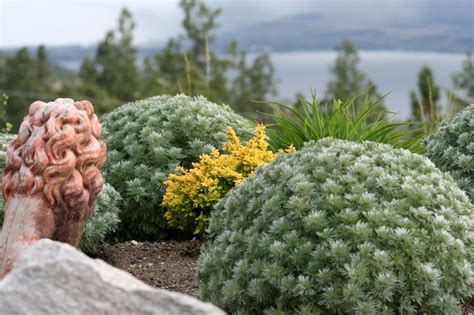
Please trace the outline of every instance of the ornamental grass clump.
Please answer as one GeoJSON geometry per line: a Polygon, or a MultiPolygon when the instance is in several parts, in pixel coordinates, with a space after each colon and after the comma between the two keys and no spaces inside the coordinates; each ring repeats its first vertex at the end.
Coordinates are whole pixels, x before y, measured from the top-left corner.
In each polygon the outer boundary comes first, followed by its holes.
{"type": "Polygon", "coordinates": [[[169,236],[179,237],[177,230],[170,227],[164,216],[165,210],[161,205],[166,187],[164,183],[169,175],[179,166],[190,168],[192,162],[196,162],[202,154],[211,152],[213,147],[221,148],[226,139],[226,127],[231,126],[239,136],[248,139],[251,135],[253,127],[249,121],[232,111],[229,106],[213,104],[203,97],[190,97],[183,95],[172,96],[159,96],[123,105],[102,118],[103,138],[108,148],[108,158],[104,171],[107,180],[121,195],[123,199],[121,206],[121,236],[126,238],[145,239],[157,239],[169,236]]]}
{"type": "MultiPolygon", "coordinates": [[[[119,217],[119,210],[118,206],[121,197],[117,191],[108,183],[104,183],[102,190],[97,196],[96,203],[94,210],[87,221],[84,229],[84,233],[79,246],[83,251],[89,254],[94,254],[97,250],[99,245],[105,241],[106,237],[117,229],[120,222],[119,217]]],[[[0,133],[0,170],[5,169],[5,161],[8,144],[9,144],[15,135],[0,133]]],[[[0,198],[0,230],[3,223],[4,215],[4,205],[3,198],[0,198]]]]}
{"type": "MultiPolygon", "coordinates": [[[[268,144],[265,138],[265,128],[262,124],[256,128],[254,137],[243,146],[234,130],[229,126],[227,130],[227,142],[222,146],[225,153],[221,154],[217,149],[213,148],[210,154],[203,154],[198,162],[192,163],[193,168],[188,170],[180,166],[176,168],[177,173],[171,173],[165,183],[167,189],[163,199],[163,205],[167,210],[165,216],[171,226],[177,227],[184,232],[197,234],[202,236],[205,231],[212,207],[234,187],[240,183],[245,178],[253,174],[256,168],[273,160],[276,155],[268,149],[268,144]]],[[[286,152],[291,152],[293,148],[289,148],[286,152]]]]}
{"type": "Polygon", "coordinates": [[[403,148],[418,153],[422,152],[424,147],[420,145],[422,127],[415,128],[412,122],[396,122],[394,113],[387,112],[381,105],[383,97],[374,102],[367,99],[362,103],[356,104],[357,97],[343,101],[335,99],[331,102],[321,102],[313,92],[311,101],[301,97],[297,105],[288,105],[277,102],[269,102],[269,104],[276,105],[278,109],[275,113],[270,115],[274,122],[268,130],[271,148],[275,150],[292,145],[297,149],[301,148],[305,142],[318,140],[328,137],[359,142],[366,141],[371,141],[389,144],[398,148],[403,148]]]}
{"type": "Polygon", "coordinates": [[[295,153],[279,156],[272,162],[257,169],[255,173],[232,190],[213,209],[209,227],[211,239],[202,251],[198,262],[199,296],[234,314],[458,314],[461,300],[473,293],[474,235],[474,209],[466,195],[457,185],[450,175],[442,172],[426,157],[387,145],[368,141],[360,143],[326,138],[316,142],[311,142],[295,153]]]}
{"type": "Polygon", "coordinates": [[[474,204],[474,105],[471,105],[451,120],[446,121],[442,123],[438,131],[428,137],[423,141],[427,149],[426,155],[442,170],[450,173],[462,189],[464,189],[474,204]]]}

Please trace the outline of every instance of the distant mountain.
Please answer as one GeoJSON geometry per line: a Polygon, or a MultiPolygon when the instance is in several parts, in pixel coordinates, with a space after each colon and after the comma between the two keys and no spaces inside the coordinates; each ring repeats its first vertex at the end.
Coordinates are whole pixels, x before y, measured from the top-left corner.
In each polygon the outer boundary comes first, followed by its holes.
{"type": "Polygon", "coordinates": [[[229,32],[220,35],[216,44],[217,49],[223,49],[230,40],[235,40],[243,47],[257,51],[264,49],[272,51],[313,50],[322,50],[333,49],[338,46],[342,38],[351,38],[358,49],[371,50],[405,50],[428,51],[463,52],[473,49],[474,41],[473,11],[458,16],[453,16],[438,14],[434,14],[423,19],[405,20],[401,23],[395,20],[390,23],[379,23],[379,25],[370,25],[359,20],[344,19],[344,17],[331,17],[318,13],[309,13],[290,16],[271,21],[254,24],[229,32]]]}

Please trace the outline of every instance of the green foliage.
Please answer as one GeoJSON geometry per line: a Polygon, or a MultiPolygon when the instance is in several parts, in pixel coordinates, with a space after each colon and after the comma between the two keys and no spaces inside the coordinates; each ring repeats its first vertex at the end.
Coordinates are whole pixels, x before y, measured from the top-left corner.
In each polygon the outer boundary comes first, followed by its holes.
{"type": "Polygon", "coordinates": [[[196,0],[180,0],[180,6],[182,9],[184,14],[184,18],[182,22],[182,25],[186,33],[186,37],[191,43],[191,50],[190,54],[194,62],[200,66],[204,66],[206,62],[205,57],[207,53],[209,43],[211,43],[215,40],[215,36],[213,33],[219,25],[216,22],[217,17],[220,15],[222,10],[219,8],[213,9],[205,5],[204,1],[196,0]]]}
{"type": "Polygon", "coordinates": [[[219,105],[209,102],[203,97],[190,97],[183,95],[172,96],[159,96],[123,105],[104,117],[102,121],[104,139],[108,148],[108,160],[104,168],[107,180],[117,189],[123,198],[121,217],[122,223],[122,236],[138,238],[158,239],[166,236],[171,231],[164,217],[165,210],[160,206],[166,188],[164,183],[169,174],[178,166],[190,168],[193,162],[198,161],[200,155],[210,152],[213,146],[219,148],[226,139],[226,127],[231,126],[239,136],[248,139],[252,132],[252,126],[247,120],[236,114],[227,105],[219,105]]]}
{"type": "Polygon", "coordinates": [[[194,96],[202,95],[214,102],[231,104],[234,109],[248,117],[255,118],[260,118],[257,111],[264,111],[269,109],[263,104],[252,103],[251,100],[263,100],[266,96],[275,94],[275,88],[274,69],[268,54],[264,53],[256,55],[252,60],[248,57],[246,51],[238,47],[237,43],[231,42],[227,48],[227,54],[216,54],[211,51],[210,47],[214,41],[218,27],[217,20],[222,10],[209,8],[202,0],[183,0],[179,2],[184,14],[183,22],[184,34],[177,38],[171,38],[165,47],[152,57],[146,58],[144,64],[143,96],[148,96],[162,94],[170,94],[183,93],[194,96]]]}
{"type": "Polygon", "coordinates": [[[473,285],[472,268],[474,261],[474,209],[466,195],[447,174],[440,171],[426,157],[387,145],[368,141],[361,143],[326,138],[316,142],[309,143],[301,150],[277,157],[273,162],[257,169],[255,175],[246,179],[217,204],[211,216],[209,232],[213,236],[202,252],[198,262],[199,296],[234,314],[459,314],[461,299],[472,294],[473,285]]]}
{"type": "Polygon", "coordinates": [[[230,56],[229,62],[231,66],[231,71],[236,74],[230,84],[231,88],[227,94],[229,95],[228,100],[229,104],[235,104],[234,108],[240,113],[255,120],[262,120],[266,117],[261,114],[271,112],[271,108],[262,103],[252,102],[262,100],[269,95],[275,95],[277,91],[275,85],[274,72],[274,68],[269,55],[265,53],[255,56],[252,63],[248,64],[249,58],[245,50],[239,50],[236,42],[232,42],[228,48],[228,56],[230,56]]]}
{"type": "Polygon", "coordinates": [[[463,61],[461,70],[453,75],[453,83],[455,88],[464,91],[467,98],[474,101],[474,63],[472,51],[466,54],[466,59],[463,61]]]}
{"type": "Polygon", "coordinates": [[[15,135],[6,133],[0,133],[0,168],[3,172],[4,167],[5,169],[6,155],[6,151],[8,147],[9,144],[15,135]]]}
{"type": "Polygon", "coordinates": [[[9,98],[7,94],[3,93],[0,97],[0,132],[3,133],[9,133],[13,126],[8,120],[7,113],[6,109],[7,109],[8,102],[9,98]]]}
{"type": "Polygon", "coordinates": [[[450,172],[453,177],[461,188],[465,190],[474,204],[474,105],[471,105],[451,120],[443,121],[438,131],[427,137],[424,141],[427,151],[426,155],[442,170],[450,172]]]}
{"type": "Polygon", "coordinates": [[[455,114],[463,109],[469,105],[469,103],[474,103],[474,63],[472,51],[469,51],[466,55],[466,59],[463,61],[461,70],[457,73],[453,74],[452,79],[454,90],[448,90],[448,103],[451,112],[455,114]]]}
{"type": "MultiPolygon", "coordinates": [[[[84,83],[83,92],[93,93],[96,95],[104,92],[119,100],[126,101],[130,101],[137,97],[140,85],[140,74],[139,69],[136,63],[136,49],[133,45],[133,32],[135,28],[135,23],[130,12],[125,8],[121,12],[118,23],[118,29],[107,32],[104,40],[99,43],[94,60],[86,59],[81,67],[80,78],[84,83]]],[[[100,104],[95,104],[100,108],[100,104]]]]}
{"type": "Polygon", "coordinates": [[[366,140],[390,144],[395,147],[408,149],[414,152],[419,152],[423,149],[419,142],[421,136],[417,136],[419,130],[409,129],[410,123],[401,123],[385,119],[379,110],[382,98],[372,102],[367,99],[362,103],[356,104],[356,97],[343,102],[334,99],[332,106],[324,106],[314,93],[311,102],[301,97],[298,106],[288,105],[276,102],[270,103],[278,106],[280,110],[271,116],[275,123],[271,125],[268,131],[271,147],[275,150],[293,145],[296,149],[300,149],[307,141],[321,139],[327,137],[360,142],[366,140]]]}
{"type": "Polygon", "coordinates": [[[50,80],[52,72],[51,66],[44,46],[40,45],[37,50],[36,55],[36,78],[37,90],[43,92],[47,92],[50,88],[48,80],[50,80]]]}
{"type": "Polygon", "coordinates": [[[440,97],[440,89],[434,82],[434,77],[430,68],[425,66],[419,71],[418,78],[418,83],[419,95],[413,91],[410,93],[412,112],[413,117],[415,121],[432,122],[436,122],[439,118],[439,106],[437,103],[440,97]]]}
{"type": "MultiPolygon", "coordinates": [[[[331,72],[334,76],[334,80],[328,83],[327,90],[327,96],[330,100],[334,99],[345,100],[353,99],[357,109],[368,99],[373,102],[380,98],[377,92],[376,84],[367,78],[367,74],[357,68],[359,67],[360,59],[357,50],[349,39],[344,39],[341,44],[337,49],[338,54],[334,65],[331,69],[331,72]]],[[[383,104],[378,108],[383,114],[384,110],[383,104]]]]}
{"type": "MultiPolygon", "coordinates": [[[[13,139],[14,135],[6,133],[0,133],[0,169],[2,173],[2,177],[3,175],[3,171],[5,167],[6,159],[6,152],[8,145],[11,141],[13,139]]],[[[0,223],[3,223],[4,215],[4,207],[3,200],[4,199],[0,198],[0,223]]]]}
{"type": "MultiPolygon", "coordinates": [[[[82,240],[81,239],[80,247],[83,251],[89,254],[93,254],[97,249],[97,248],[105,239],[107,235],[116,230],[120,221],[118,214],[119,210],[118,205],[120,198],[120,196],[116,190],[109,184],[105,183],[103,188],[97,197],[96,204],[94,211],[86,223],[82,240]]],[[[5,165],[6,152],[8,145],[15,135],[0,133],[0,168],[3,172],[5,165]]],[[[0,223],[3,223],[4,215],[4,206],[3,199],[0,197],[0,223]]]]}
{"type": "Polygon", "coordinates": [[[23,118],[28,113],[28,107],[32,101],[28,93],[40,92],[47,95],[51,93],[50,81],[51,77],[51,66],[48,60],[44,46],[39,46],[36,52],[36,56],[32,56],[27,48],[20,48],[14,56],[7,57],[4,64],[0,68],[1,75],[0,78],[0,90],[5,90],[7,94],[12,92],[8,99],[7,116],[8,121],[13,124],[14,129],[17,130],[23,118]]]}
{"type": "Polygon", "coordinates": [[[105,241],[107,236],[116,231],[120,223],[119,214],[119,205],[121,198],[119,193],[109,184],[105,183],[102,190],[98,195],[96,201],[96,205],[93,212],[86,223],[83,236],[80,243],[80,248],[85,252],[89,254],[94,254],[98,248],[99,245],[105,241]]]}

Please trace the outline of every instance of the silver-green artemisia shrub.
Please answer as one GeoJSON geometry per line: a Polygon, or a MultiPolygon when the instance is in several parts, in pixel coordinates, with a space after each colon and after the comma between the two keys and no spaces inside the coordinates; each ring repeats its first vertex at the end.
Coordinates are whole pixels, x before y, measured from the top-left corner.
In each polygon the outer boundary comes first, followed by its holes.
{"type": "MultiPolygon", "coordinates": [[[[118,205],[120,198],[119,194],[110,184],[105,183],[102,190],[98,195],[96,201],[96,205],[92,214],[86,223],[82,240],[81,239],[80,247],[85,253],[93,254],[96,250],[98,245],[102,243],[107,235],[117,229],[119,222],[119,210],[118,205]]],[[[13,139],[14,135],[0,133],[0,169],[2,173],[5,166],[6,151],[9,143],[13,139]]],[[[4,214],[4,207],[3,198],[0,198],[0,229],[3,222],[4,214]]]]}
{"type": "Polygon", "coordinates": [[[474,204],[474,105],[471,105],[451,120],[442,123],[438,131],[425,139],[424,143],[427,149],[426,155],[443,171],[448,171],[453,177],[461,188],[465,190],[474,204]]]}
{"type": "Polygon", "coordinates": [[[237,314],[289,314],[299,312],[306,314],[458,314],[460,299],[472,293],[474,254],[474,209],[466,195],[447,174],[440,171],[426,157],[387,145],[371,142],[357,143],[329,138],[315,142],[310,142],[300,151],[278,157],[268,165],[257,169],[256,174],[235,188],[217,204],[212,214],[209,231],[212,239],[203,250],[198,263],[199,294],[202,299],[210,301],[228,311],[237,314]]]}
{"type": "Polygon", "coordinates": [[[248,139],[253,129],[249,122],[241,116],[233,112],[228,106],[211,103],[205,97],[190,97],[183,95],[172,96],[158,96],[124,105],[102,118],[103,137],[108,149],[108,159],[104,168],[107,181],[118,190],[123,198],[123,203],[121,207],[122,235],[126,237],[155,239],[167,236],[171,230],[164,216],[165,211],[161,206],[163,195],[166,189],[164,183],[168,176],[178,165],[190,168],[192,162],[198,161],[201,154],[210,152],[212,146],[219,148],[226,140],[226,127],[231,126],[239,136],[248,139]]]}
{"type": "Polygon", "coordinates": [[[121,198],[120,194],[108,183],[104,183],[102,190],[97,196],[96,203],[94,210],[86,223],[83,236],[80,243],[80,248],[85,252],[91,254],[95,253],[99,245],[104,242],[107,236],[116,231],[120,223],[119,214],[119,205],[121,198]]]}
{"type": "MultiPolygon", "coordinates": [[[[0,183],[3,176],[3,171],[5,167],[6,155],[7,148],[14,136],[13,134],[4,133],[0,133],[0,183]]],[[[1,224],[3,224],[4,214],[4,209],[3,198],[0,198],[0,230],[1,228],[1,224]]]]}

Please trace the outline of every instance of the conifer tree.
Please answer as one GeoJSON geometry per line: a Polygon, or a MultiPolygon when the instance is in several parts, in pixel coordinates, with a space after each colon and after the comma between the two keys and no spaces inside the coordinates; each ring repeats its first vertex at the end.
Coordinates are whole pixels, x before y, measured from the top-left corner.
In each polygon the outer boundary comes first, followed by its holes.
{"type": "Polygon", "coordinates": [[[248,63],[249,58],[245,50],[239,50],[236,42],[232,42],[228,48],[228,52],[231,57],[233,69],[237,74],[231,83],[230,104],[238,104],[237,110],[248,117],[259,120],[265,118],[259,113],[272,111],[266,104],[257,103],[253,103],[252,100],[259,101],[263,101],[266,95],[276,95],[276,90],[274,80],[274,68],[268,53],[263,53],[255,56],[252,62],[248,63]]]}
{"type": "Polygon", "coordinates": [[[182,43],[180,39],[170,38],[164,47],[153,56],[146,57],[144,61],[144,71],[143,75],[144,79],[142,91],[144,95],[149,96],[166,93],[172,95],[179,93],[186,93],[184,89],[186,81],[186,66],[183,59],[182,48],[182,43]]]}
{"type": "MultiPolygon", "coordinates": [[[[38,82],[37,78],[38,74],[36,60],[31,55],[26,47],[18,50],[15,55],[6,59],[4,80],[0,87],[5,90],[24,93],[25,92],[38,91],[38,82]]],[[[28,107],[32,100],[26,96],[15,95],[9,97],[8,104],[6,109],[7,113],[8,121],[13,124],[13,130],[15,131],[19,126],[24,116],[27,112],[28,107]]]]}
{"type": "Polygon", "coordinates": [[[471,51],[466,54],[466,57],[461,66],[461,70],[452,75],[452,81],[455,90],[448,90],[448,103],[450,111],[452,115],[463,110],[468,104],[474,103],[474,63],[472,51],[471,51]]]}
{"type": "Polygon", "coordinates": [[[33,56],[28,48],[24,47],[20,49],[12,56],[3,56],[0,61],[0,90],[4,90],[2,101],[6,106],[6,121],[12,124],[12,131],[15,132],[18,128],[24,116],[27,114],[29,106],[34,100],[40,98],[46,101],[50,100],[54,98],[52,86],[52,80],[53,70],[47,54],[46,48],[42,45],[40,45],[33,56]]]}
{"type": "Polygon", "coordinates": [[[219,26],[216,21],[217,17],[222,13],[220,8],[213,9],[209,7],[203,2],[199,0],[181,0],[180,5],[185,16],[182,22],[182,25],[186,33],[186,37],[191,43],[191,53],[193,62],[201,67],[205,65],[206,61],[207,47],[215,41],[215,35],[214,33],[219,26]]]}
{"type": "Polygon", "coordinates": [[[377,88],[374,82],[370,80],[364,72],[359,69],[360,59],[357,50],[349,39],[344,39],[341,44],[337,49],[337,56],[335,64],[330,70],[334,77],[334,79],[328,83],[326,94],[328,100],[337,99],[344,101],[357,97],[355,101],[356,105],[362,104],[365,98],[368,98],[370,102],[375,102],[376,99],[380,97],[377,92],[377,88]]]}
{"type": "Polygon", "coordinates": [[[133,32],[135,28],[135,23],[131,14],[125,7],[121,12],[118,23],[118,29],[107,32],[104,40],[99,43],[94,60],[86,59],[81,67],[81,78],[83,82],[88,81],[95,82],[98,87],[114,98],[124,101],[129,101],[138,97],[140,84],[140,75],[136,60],[137,54],[136,49],[133,45],[133,32]]]}
{"type": "Polygon", "coordinates": [[[215,39],[215,33],[219,26],[217,19],[222,10],[208,7],[202,0],[181,0],[180,5],[184,14],[183,22],[184,34],[177,38],[170,39],[165,47],[154,56],[145,60],[144,67],[143,95],[149,96],[160,94],[174,94],[179,92],[191,95],[203,95],[214,102],[230,104],[236,111],[255,117],[255,113],[262,109],[262,105],[256,105],[250,100],[263,100],[267,95],[275,93],[274,70],[268,54],[259,54],[250,62],[245,50],[239,49],[236,43],[229,43],[226,56],[219,56],[212,52],[211,46],[215,39]]]}
{"type": "Polygon", "coordinates": [[[45,47],[44,45],[40,45],[37,49],[36,54],[36,59],[37,65],[36,69],[37,87],[37,91],[49,94],[51,89],[49,80],[50,80],[52,72],[51,70],[51,66],[49,62],[45,47]]]}
{"type": "Polygon", "coordinates": [[[439,116],[439,107],[438,103],[440,96],[440,88],[434,83],[434,76],[431,69],[425,65],[419,72],[418,77],[418,94],[414,91],[410,93],[412,113],[413,119],[417,121],[434,122],[438,120],[439,116]]]}
{"type": "Polygon", "coordinates": [[[466,54],[466,58],[462,64],[462,69],[458,72],[454,74],[452,78],[455,89],[456,88],[464,91],[468,99],[472,102],[474,99],[474,63],[472,51],[466,54]]]}

